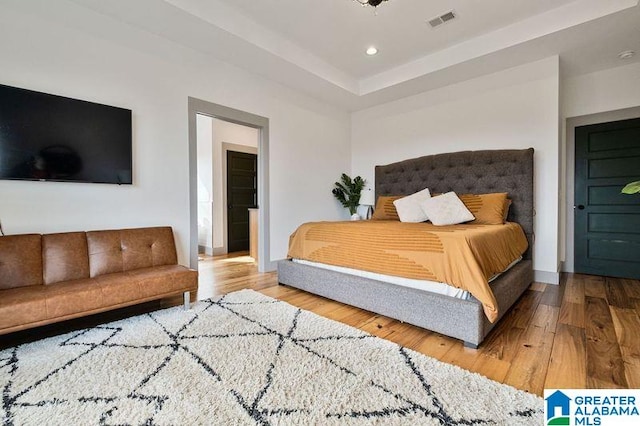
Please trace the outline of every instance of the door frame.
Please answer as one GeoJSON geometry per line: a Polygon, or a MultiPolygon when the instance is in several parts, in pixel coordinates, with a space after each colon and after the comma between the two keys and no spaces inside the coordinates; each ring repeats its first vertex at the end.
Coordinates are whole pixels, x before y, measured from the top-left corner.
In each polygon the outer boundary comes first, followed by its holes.
{"type": "Polygon", "coordinates": [[[567,118],[566,123],[566,159],[565,163],[566,177],[566,190],[564,222],[565,222],[565,253],[562,271],[573,273],[575,271],[574,262],[575,252],[574,243],[575,229],[574,212],[573,208],[575,199],[575,128],[587,125],[604,123],[629,119],[640,118],[640,107],[632,107],[623,109],[567,118]]]}
{"type": "Polygon", "coordinates": [[[259,129],[258,152],[258,180],[259,234],[258,255],[259,259],[258,270],[264,272],[273,269],[270,260],[269,203],[269,194],[268,190],[269,174],[268,166],[269,162],[269,119],[265,117],[195,98],[188,96],[188,127],[189,149],[189,205],[190,227],[190,267],[198,270],[198,235],[197,212],[197,132],[196,115],[199,114],[254,128],[259,129]]]}

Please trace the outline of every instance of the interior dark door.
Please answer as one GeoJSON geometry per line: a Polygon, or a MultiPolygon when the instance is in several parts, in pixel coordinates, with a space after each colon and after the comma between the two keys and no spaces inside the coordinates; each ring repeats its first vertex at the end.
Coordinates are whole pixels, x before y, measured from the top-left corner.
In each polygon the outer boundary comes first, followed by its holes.
{"type": "Polygon", "coordinates": [[[640,195],[636,194],[629,195],[619,193],[626,183],[640,179],[640,119],[627,120],[579,127],[575,130],[576,152],[575,204],[574,208],[575,222],[575,268],[576,272],[609,276],[640,279],[640,195]]]}
{"type": "Polygon", "coordinates": [[[248,208],[256,207],[257,203],[257,155],[231,151],[227,151],[227,199],[228,213],[227,217],[228,229],[228,252],[244,251],[249,249],[249,213],[248,208]]]}

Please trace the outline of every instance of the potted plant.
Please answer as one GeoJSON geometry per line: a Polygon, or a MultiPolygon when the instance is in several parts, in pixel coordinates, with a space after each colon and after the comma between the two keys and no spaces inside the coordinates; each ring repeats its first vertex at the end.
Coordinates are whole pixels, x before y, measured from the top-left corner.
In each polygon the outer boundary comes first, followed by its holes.
{"type": "Polygon", "coordinates": [[[342,173],[340,182],[335,182],[335,187],[332,191],[333,194],[340,203],[346,208],[348,208],[352,220],[358,220],[359,218],[356,211],[360,201],[361,192],[365,185],[366,181],[359,176],[352,179],[347,175],[342,173]]]}
{"type": "Polygon", "coordinates": [[[628,184],[623,188],[621,192],[625,194],[629,194],[640,193],[640,181],[636,181],[628,184]]]}

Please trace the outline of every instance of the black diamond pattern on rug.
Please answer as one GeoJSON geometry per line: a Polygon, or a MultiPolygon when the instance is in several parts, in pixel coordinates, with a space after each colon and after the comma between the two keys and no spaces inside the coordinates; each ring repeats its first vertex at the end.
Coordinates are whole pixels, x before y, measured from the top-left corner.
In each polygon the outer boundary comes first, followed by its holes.
{"type": "Polygon", "coordinates": [[[328,320],[249,290],[243,290],[217,299],[200,302],[188,311],[172,308],[0,351],[1,422],[7,425],[38,424],[102,424],[106,425],[215,424],[409,424],[458,425],[487,424],[531,425],[541,423],[542,399],[429,358],[339,323],[328,320]]]}

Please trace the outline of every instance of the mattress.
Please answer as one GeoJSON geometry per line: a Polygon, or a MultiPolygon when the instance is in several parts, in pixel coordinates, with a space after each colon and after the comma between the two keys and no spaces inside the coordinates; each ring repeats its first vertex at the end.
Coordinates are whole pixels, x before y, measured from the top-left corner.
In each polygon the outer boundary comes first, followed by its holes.
{"type": "MultiPolygon", "coordinates": [[[[463,300],[468,300],[471,296],[468,291],[454,287],[448,284],[434,281],[413,279],[376,273],[372,272],[314,262],[301,259],[290,259],[296,263],[316,267],[342,273],[361,277],[392,284],[405,287],[416,289],[463,300]]],[[[515,265],[522,260],[522,256],[515,260],[503,271],[495,275],[489,279],[489,283],[496,279],[515,265]]]]}

